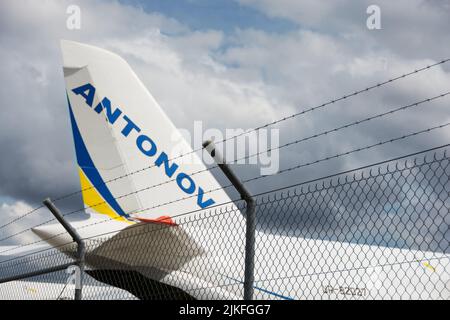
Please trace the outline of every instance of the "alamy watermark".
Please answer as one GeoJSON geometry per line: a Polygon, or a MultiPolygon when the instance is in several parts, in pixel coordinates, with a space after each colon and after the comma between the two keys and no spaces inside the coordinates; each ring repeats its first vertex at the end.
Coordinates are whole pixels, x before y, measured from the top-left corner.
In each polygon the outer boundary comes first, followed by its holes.
{"type": "Polygon", "coordinates": [[[78,289],[81,289],[81,274],[82,272],[79,266],[75,265],[71,265],[64,271],[69,275],[67,279],[66,280],[66,284],[64,288],[71,286],[73,290],[74,291],[78,289]]]}
{"type": "Polygon", "coordinates": [[[81,10],[79,6],[77,5],[69,5],[66,10],[66,13],[68,16],[66,20],[66,25],[67,29],[72,30],[80,30],[81,28],[81,10]]]}
{"type": "Polygon", "coordinates": [[[367,8],[366,12],[369,16],[366,21],[366,25],[369,30],[380,30],[381,28],[381,10],[379,6],[377,5],[371,5],[367,8]]]}
{"type": "Polygon", "coordinates": [[[257,130],[246,130],[239,128],[222,130],[214,128],[209,128],[204,130],[202,121],[194,121],[193,135],[188,129],[180,129],[172,134],[171,139],[175,146],[170,150],[170,158],[177,158],[177,163],[197,163],[200,161],[210,165],[215,164],[215,160],[206,152],[202,153],[202,160],[196,155],[190,152],[191,145],[196,150],[202,149],[202,143],[207,140],[214,140],[216,147],[216,151],[221,154],[224,162],[228,163],[254,165],[259,165],[261,175],[269,175],[276,174],[279,169],[279,129],[275,128],[265,128],[257,130]]]}

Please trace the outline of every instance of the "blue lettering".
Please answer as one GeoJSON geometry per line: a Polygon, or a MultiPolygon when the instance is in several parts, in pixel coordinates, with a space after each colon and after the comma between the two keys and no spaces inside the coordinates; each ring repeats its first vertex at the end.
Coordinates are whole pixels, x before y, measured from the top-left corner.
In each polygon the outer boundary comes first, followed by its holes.
{"type": "Polygon", "coordinates": [[[197,202],[198,206],[199,206],[203,209],[214,204],[216,202],[212,199],[211,198],[205,201],[203,201],[204,191],[201,187],[197,188],[199,189],[197,197],[197,202]]]}
{"type": "Polygon", "coordinates": [[[185,193],[190,194],[194,193],[194,192],[196,188],[195,183],[192,179],[191,177],[190,177],[185,173],[182,172],[177,175],[176,181],[178,185],[185,193]],[[188,181],[189,185],[190,186],[186,187],[183,185],[183,180],[188,181]]]}
{"type": "Polygon", "coordinates": [[[108,121],[112,124],[116,123],[115,122],[122,113],[122,111],[118,108],[115,109],[114,112],[111,112],[111,103],[109,99],[105,97],[94,109],[99,115],[101,113],[103,109],[106,109],[106,113],[108,121]]]}
{"type": "Polygon", "coordinates": [[[139,133],[141,130],[134,122],[125,115],[124,114],[123,118],[127,123],[126,125],[121,132],[126,138],[133,129],[137,131],[139,133]]]}
{"type": "Polygon", "coordinates": [[[72,90],[75,94],[80,95],[85,98],[86,103],[90,106],[92,107],[94,97],[95,93],[95,89],[90,83],[83,85],[72,90]],[[84,92],[88,91],[88,93],[87,94],[84,92]]]}
{"type": "Polygon", "coordinates": [[[152,139],[145,135],[141,135],[137,138],[136,143],[141,152],[148,156],[153,156],[156,154],[157,150],[156,144],[154,143],[152,139]],[[150,143],[150,149],[148,149],[144,148],[144,144],[146,141],[149,145],[150,143]]]}
{"type": "Polygon", "coordinates": [[[169,178],[172,177],[175,172],[179,166],[175,163],[174,163],[170,166],[169,167],[168,157],[166,153],[165,152],[161,152],[161,153],[155,162],[155,166],[156,164],[159,168],[163,162],[164,164],[165,173],[169,178]]]}
{"type": "MultiPolygon", "coordinates": [[[[123,114],[122,110],[118,107],[112,110],[111,105],[111,101],[105,96],[102,101],[95,106],[94,110],[99,114],[104,110],[109,123],[114,124],[121,115],[126,123],[121,132],[127,138],[133,130],[140,134],[141,130],[127,115],[123,114]]],[[[157,152],[157,146],[153,140],[146,135],[142,134],[136,138],[136,145],[143,154],[150,157],[155,156],[157,152]]],[[[187,174],[181,171],[176,178],[177,185],[182,191],[188,194],[193,194],[196,190],[196,185],[193,179],[187,174]]],[[[179,168],[179,165],[175,163],[170,164],[168,156],[165,152],[161,152],[157,159],[154,162],[156,166],[160,167],[164,164],[164,172],[167,177],[171,178],[179,168]]],[[[92,107],[96,90],[94,86],[88,83],[79,87],[72,89],[73,93],[80,95],[85,99],[86,104],[92,107]]],[[[212,205],[216,203],[212,198],[204,199],[205,195],[205,191],[200,187],[198,187],[197,201],[197,205],[203,209],[212,205]]]]}

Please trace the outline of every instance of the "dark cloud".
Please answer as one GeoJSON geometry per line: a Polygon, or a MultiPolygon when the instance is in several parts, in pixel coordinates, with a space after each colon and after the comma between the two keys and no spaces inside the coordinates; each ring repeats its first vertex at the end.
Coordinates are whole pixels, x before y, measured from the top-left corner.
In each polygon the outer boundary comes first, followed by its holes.
{"type": "MultiPolygon", "coordinates": [[[[114,2],[98,1],[76,1],[82,7],[82,30],[70,31],[65,28],[66,8],[75,1],[49,1],[44,3],[19,1],[2,1],[0,5],[0,59],[2,68],[0,94],[2,113],[0,119],[0,148],[2,155],[0,166],[0,195],[35,205],[48,196],[54,197],[79,189],[66,102],[58,40],[62,38],[87,42],[116,52],[125,58],[178,126],[190,129],[194,120],[204,120],[204,127],[225,128],[251,128],[316,105],[450,56],[448,30],[450,26],[448,6],[438,1],[381,1],[383,30],[369,31],[365,25],[367,2],[340,1],[321,3],[319,8],[316,1],[291,1],[263,2],[256,7],[267,14],[299,22],[298,30],[279,33],[250,29],[225,34],[219,30],[192,31],[173,19],[114,2]]],[[[279,127],[281,144],[444,92],[450,87],[449,67],[437,67],[391,85],[283,123],[279,127]]],[[[321,158],[446,122],[450,119],[448,111],[449,97],[428,105],[290,147],[280,150],[281,168],[321,158]]],[[[307,168],[249,185],[254,193],[421,149],[447,142],[450,130],[437,132],[307,168]]],[[[260,172],[256,166],[237,166],[238,174],[245,178],[256,175],[260,172]]],[[[60,204],[66,210],[80,207],[79,195],[60,204]]],[[[255,5],[253,1],[240,1],[246,5],[255,5]]]]}

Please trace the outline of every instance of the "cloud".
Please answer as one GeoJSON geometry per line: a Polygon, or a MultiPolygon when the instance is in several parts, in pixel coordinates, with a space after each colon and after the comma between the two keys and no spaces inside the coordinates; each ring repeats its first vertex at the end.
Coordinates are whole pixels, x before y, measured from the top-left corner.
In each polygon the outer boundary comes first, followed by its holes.
{"type": "MultiPolygon", "coordinates": [[[[191,119],[202,119],[204,115],[228,114],[230,104],[236,106],[236,111],[247,105],[259,111],[255,121],[266,121],[270,108],[265,98],[265,93],[258,88],[243,85],[220,76],[223,67],[212,60],[208,53],[220,44],[222,36],[220,32],[190,32],[177,22],[158,14],[146,13],[139,9],[109,2],[79,2],[82,12],[82,31],[70,31],[65,28],[66,8],[69,2],[50,1],[45,4],[27,1],[27,9],[23,10],[24,2],[8,1],[1,4],[2,26],[1,39],[7,49],[0,52],[3,70],[0,93],[3,109],[1,121],[2,133],[0,139],[2,150],[9,150],[3,159],[0,174],[3,182],[0,188],[0,192],[8,196],[27,199],[33,203],[39,202],[47,195],[69,192],[78,188],[71,135],[68,118],[58,41],[62,38],[67,38],[95,44],[117,52],[125,57],[171,116],[177,125],[187,127],[191,119]],[[174,40],[160,32],[182,32],[174,40]],[[64,175],[67,179],[58,179],[64,175]],[[187,43],[190,49],[186,50],[187,43]]],[[[219,115],[216,122],[225,121],[219,115]]]]}
{"type": "Polygon", "coordinates": [[[352,40],[356,45],[370,43],[373,50],[383,46],[394,52],[408,58],[426,58],[433,57],[437,59],[450,55],[450,49],[437,45],[439,43],[448,43],[450,36],[446,31],[450,27],[449,10],[449,3],[444,1],[422,0],[401,0],[397,1],[381,0],[375,2],[370,0],[359,1],[343,0],[321,2],[312,0],[300,1],[283,0],[279,1],[261,0],[237,0],[241,4],[257,9],[271,17],[283,18],[296,23],[301,28],[331,34],[338,38],[352,40]],[[366,11],[369,6],[375,4],[381,8],[381,16],[382,30],[371,31],[366,28],[366,21],[368,17],[366,11]]]}
{"type": "MultiPolygon", "coordinates": [[[[22,214],[29,212],[33,209],[30,205],[23,201],[16,201],[11,203],[4,203],[0,205],[0,210],[1,224],[12,221],[22,214]]],[[[1,248],[9,243],[15,244],[20,243],[27,243],[33,240],[36,240],[36,236],[30,231],[29,232],[21,233],[20,237],[13,237],[7,240],[1,241],[0,251],[5,250],[1,248]]],[[[0,233],[2,239],[21,232],[21,231],[26,229],[22,223],[13,223],[8,228],[6,233],[3,227],[0,233]]],[[[39,222],[42,217],[40,216],[38,211],[38,214],[31,217],[27,222],[31,226],[33,226],[39,222]]]]}
{"type": "MultiPolygon", "coordinates": [[[[0,147],[2,154],[0,169],[0,194],[34,206],[44,198],[68,193],[79,188],[66,101],[58,39],[68,39],[89,43],[116,52],[125,58],[177,126],[191,129],[195,120],[204,120],[204,127],[229,128],[252,128],[302,110],[450,56],[450,49],[441,44],[449,42],[449,15],[436,2],[420,1],[381,1],[383,30],[368,31],[365,24],[367,2],[330,1],[319,5],[317,1],[264,1],[240,0],[241,5],[254,7],[268,15],[296,22],[299,28],[280,33],[248,28],[226,33],[221,30],[193,30],[175,19],[118,2],[96,1],[13,1],[0,2],[1,83],[0,94],[2,113],[0,120],[0,147]],[[80,4],[82,16],[82,29],[73,31],[66,29],[66,9],[69,4],[80,4]]],[[[450,83],[449,67],[442,66],[315,112],[279,124],[281,144],[447,91],[450,83]]],[[[280,156],[282,168],[328,156],[448,121],[448,97],[407,112],[403,112],[331,135],[283,149],[280,156]]],[[[254,193],[344,169],[448,142],[450,130],[431,134],[284,175],[249,186],[254,193]]],[[[257,167],[238,166],[237,171],[243,179],[259,174],[257,167]]],[[[59,204],[66,210],[82,207],[79,195],[59,204]]],[[[15,214],[27,209],[24,204],[11,211],[15,214]]]]}

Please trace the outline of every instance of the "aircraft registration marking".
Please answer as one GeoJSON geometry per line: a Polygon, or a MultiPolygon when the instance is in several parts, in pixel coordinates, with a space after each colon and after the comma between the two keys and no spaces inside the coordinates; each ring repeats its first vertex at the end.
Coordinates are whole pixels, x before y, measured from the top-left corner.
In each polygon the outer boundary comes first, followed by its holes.
{"type": "Polygon", "coordinates": [[[336,286],[336,287],[329,285],[323,287],[323,293],[328,294],[336,294],[348,296],[361,296],[359,297],[367,296],[368,292],[367,288],[363,288],[344,286],[336,286]]]}

